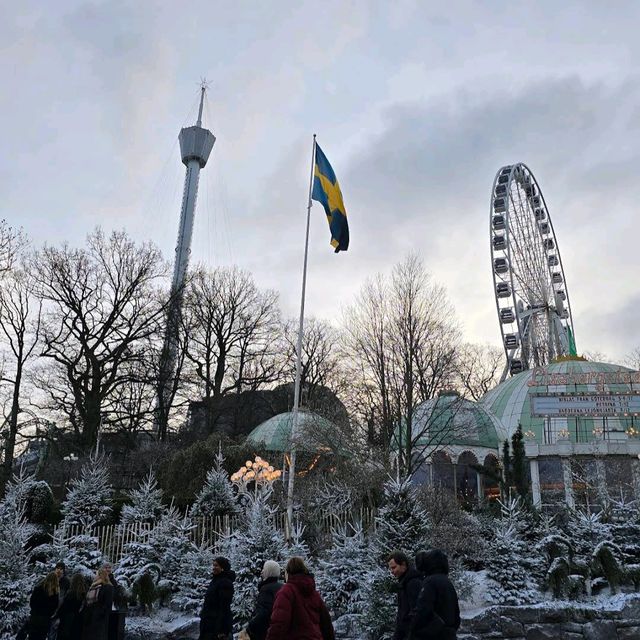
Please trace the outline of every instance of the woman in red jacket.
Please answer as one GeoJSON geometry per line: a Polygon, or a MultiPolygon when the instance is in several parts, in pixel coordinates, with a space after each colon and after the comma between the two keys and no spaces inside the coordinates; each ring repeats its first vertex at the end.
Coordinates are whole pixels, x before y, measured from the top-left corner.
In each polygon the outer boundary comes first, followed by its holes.
{"type": "Polygon", "coordinates": [[[285,571],[286,583],[277,593],[272,612],[266,640],[335,640],[334,632],[329,613],[320,595],[316,589],[313,577],[309,572],[301,557],[291,557],[288,562],[285,571]]]}

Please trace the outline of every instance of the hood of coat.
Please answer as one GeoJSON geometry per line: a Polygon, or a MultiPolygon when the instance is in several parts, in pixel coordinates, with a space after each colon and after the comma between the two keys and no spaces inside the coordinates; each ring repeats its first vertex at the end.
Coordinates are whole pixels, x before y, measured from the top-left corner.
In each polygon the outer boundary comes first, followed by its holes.
{"type": "Polygon", "coordinates": [[[441,574],[448,575],[449,569],[448,557],[444,552],[438,549],[434,549],[426,552],[419,552],[416,555],[416,568],[426,576],[437,574],[441,574]]]}
{"type": "Polygon", "coordinates": [[[233,570],[228,570],[213,576],[213,580],[216,581],[226,579],[232,582],[235,580],[236,574],[233,570]]]}
{"type": "Polygon", "coordinates": [[[258,587],[259,590],[266,586],[270,585],[271,584],[279,583],[279,578],[277,577],[269,577],[259,582],[258,587]]]}
{"type": "Polygon", "coordinates": [[[414,567],[409,567],[403,575],[400,580],[400,585],[403,587],[407,585],[410,580],[414,579],[423,579],[423,574],[414,567]]]}
{"type": "Polygon", "coordinates": [[[287,584],[290,584],[304,596],[311,596],[315,591],[315,582],[313,576],[309,574],[296,574],[288,576],[287,584]]]}

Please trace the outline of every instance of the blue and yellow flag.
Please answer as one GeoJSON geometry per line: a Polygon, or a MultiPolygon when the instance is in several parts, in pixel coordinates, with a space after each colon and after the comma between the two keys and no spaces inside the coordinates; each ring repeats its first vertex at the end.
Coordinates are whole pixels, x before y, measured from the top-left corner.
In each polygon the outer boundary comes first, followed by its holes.
{"type": "Polygon", "coordinates": [[[315,149],[315,160],[312,199],[321,203],[325,210],[331,233],[331,244],[334,248],[336,253],[340,251],[347,251],[349,244],[349,232],[346,211],[339,185],[333,170],[325,155],[316,142],[315,149]]]}

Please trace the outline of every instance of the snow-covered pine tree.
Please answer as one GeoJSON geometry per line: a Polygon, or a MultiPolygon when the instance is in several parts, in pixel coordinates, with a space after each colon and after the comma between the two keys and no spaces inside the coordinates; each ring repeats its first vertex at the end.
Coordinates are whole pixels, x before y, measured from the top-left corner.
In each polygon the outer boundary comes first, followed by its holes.
{"type": "Polygon", "coordinates": [[[220,546],[220,553],[229,559],[232,569],[236,574],[233,610],[237,622],[242,625],[247,622],[254,606],[262,568],[265,560],[275,560],[281,562],[287,554],[286,546],[282,535],[275,526],[273,507],[269,503],[270,491],[262,491],[252,495],[247,495],[245,511],[241,519],[243,526],[232,533],[220,546]]]}
{"type": "Polygon", "coordinates": [[[360,524],[347,530],[346,526],[333,530],[333,546],[318,560],[319,570],[317,577],[317,587],[323,596],[328,607],[335,617],[347,614],[359,614],[363,612],[367,582],[373,569],[372,555],[360,524]]]}
{"type": "Polygon", "coordinates": [[[376,638],[386,637],[392,630],[395,618],[395,590],[397,586],[395,579],[391,577],[387,568],[387,557],[393,551],[404,551],[412,562],[417,551],[426,548],[428,536],[428,516],[420,505],[416,491],[409,478],[401,479],[389,478],[384,486],[384,501],[376,517],[376,532],[372,539],[371,550],[375,564],[369,577],[365,597],[366,606],[365,615],[367,630],[376,638]]]}
{"type": "Polygon", "coordinates": [[[418,500],[417,493],[409,478],[403,479],[389,478],[384,486],[384,501],[376,517],[376,533],[373,539],[373,550],[381,562],[385,561],[389,553],[398,550],[404,551],[410,558],[414,557],[416,552],[426,547],[428,536],[428,517],[418,500]]]}
{"type": "Polygon", "coordinates": [[[152,566],[160,573],[160,568],[157,562],[158,558],[154,550],[148,542],[151,530],[142,530],[135,537],[135,539],[125,544],[123,548],[123,555],[118,564],[114,572],[116,578],[121,585],[131,594],[135,582],[152,566]]]}
{"type": "Polygon", "coordinates": [[[602,522],[602,512],[594,513],[579,510],[571,511],[563,532],[571,543],[574,552],[572,566],[572,571],[576,574],[583,576],[586,595],[591,595],[594,572],[593,553],[599,543],[606,541],[611,542],[613,537],[609,525],[602,522]]]}
{"type": "Polygon", "coordinates": [[[179,570],[180,580],[176,592],[171,599],[171,604],[180,610],[196,615],[202,606],[204,595],[212,576],[212,568],[214,553],[210,546],[195,547],[186,553],[182,560],[179,570]]]}
{"type": "Polygon", "coordinates": [[[29,566],[29,555],[25,549],[26,543],[30,535],[30,529],[23,516],[23,512],[15,492],[12,495],[10,487],[0,505],[0,639],[13,637],[28,615],[29,609],[28,605],[34,577],[29,566]]]}
{"type": "Polygon", "coordinates": [[[204,486],[197,496],[191,508],[190,515],[194,517],[204,517],[234,515],[239,511],[237,500],[228,474],[223,467],[224,457],[220,449],[215,458],[214,465],[207,474],[204,486]]]}
{"type": "Polygon", "coordinates": [[[536,594],[530,587],[531,579],[522,565],[522,558],[525,550],[525,546],[517,530],[511,523],[501,522],[497,527],[494,537],[489,546],[488,564],[487,568],[489,600],[497,604],[518,605],[534,602],[537,598],[536,594]]]}
{"type": "Polygon", "coordinates": [[[151,548],[150,563],[156,563],[160,569],[160,578],[156,586],[163,592],[172,593],[177,590],[181,578],[179,572],[181,564],[185,555],[194,548],[191,539],[191,532],[194,527],[192,520],[187,516],[183,516],[175,507],[171,506],[166,510],[150,533],[147,541],[151,548]]]}
{"type": "Polygon", "coordinates": [[[138,488],[131,491],[128,496],[132,503],[123,506],[121,516],[121,525],[129,525],[134,523],[143,524],[154,524],[161,515],[164,509],[162,491],[159,487],[153,471],[150,471],[148,475],[140,484],[138,488]]]}
{"type": "Polygon", "coordinates": [[[73,480],[70,488],[60,510],[63,516],[63,526],[67,527],[77,525],[81,525],[86,528],[90,528],[107,520],[111,514],[111,505],[112,491],[104,458],[97,455],[92,455],[82,468],[80,477],[73,480]]]}

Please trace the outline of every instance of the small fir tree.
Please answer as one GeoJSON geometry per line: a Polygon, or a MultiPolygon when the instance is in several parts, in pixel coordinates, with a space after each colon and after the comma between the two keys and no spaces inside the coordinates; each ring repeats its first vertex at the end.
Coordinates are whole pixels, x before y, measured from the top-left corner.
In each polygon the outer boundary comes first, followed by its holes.
{"type": "Polygon", "coordinates": [[[214,466],[207,474],[204,486],[197,496],[192,506],[190,513],[192,517],[204,517],[234,515],[238,513],[238,506],[235,494],[228,475],[223,466],[224,458],[220,449],[215,458],[214,466]]]}
{"type": "Polygon", "coordinates": [[[516,529],[512,524],[501,523],[497,528],[493,539],[490,545],[487,573],[489,579],[488,590],[489,600],[494,603],[508,605],[520,605],[533,602],[537,599],[536,593],[531,589],[529,576],[522,565],[521,561],[525,551],[525,546],[516,529]]]}
{"type": "Polygon", "coordinates": [[[0,504],[0,637],[5,638],[14,636],[28,615],[29,609],[29,597],[33,584],[33,575],[29,565],[29,553],[24,549],[30,534],[30,529],[25,520],[23,512],[15,492],[12,495],[10,487],[4,499],[0,504]]]}
{"type": "Polygon", "coordinates": [[[163,496],[162,490],[158,486],[154,472],[150,471],[147,477],[143,480],[138,488],[131,491],[128,496],[131,500],[131,504],[124,505],[122,509],[121,518],[121,524],[126,525],[135,524],[154,524],[163,512],[164,508],[162,500],[163,496]]]}
{"type": "Polygon", "coordinates": [[[376,533],[373,540],[373,549],[380,561],[385,561],[389,553],[395,550],[402,550],[410,557],[414,556],[416,552],[424,548],[427,543],[429,529],[427,515],[420,504],[416,490],[412,485],[409,477],[403,480],[390,478],[384,485],[384,501],[376,517],[376,533]]]}
{"type": "Polygon", "coordinates": [[[520,423],[512,437],[511,443],[512,445],[512,456],[511,463],[513,484],[514,484],[517,495],[524,501],[528,500],[529,496],[529,483],[527,475],[527,464],[525,452],[524,437],[520,423]]]}
{"type": "Polygon", "coordinates": [[[510,452],[509,441],[505,440],[503,444],[502,456],[503,480],[503,494],[508,496],[513,483],[512,466],[511,456],[510,452]]]}
{"type": "Polygon", "coordinates": [[[333,531],[333,545],[318,562],[320,570],[317,577],[317,587],[323,596],[328,607],[335,617],[347,614],[361,614],[364,607],[367,582],[373,569],[372,556],[361,525],[358,525],[349,532],[344,526],[333,531]]]}
{"type": "Polygon", "coordinates": [[[176,508],[172,506],[166,510],[150,533],[147,541],[151,548],[150,562],[158,565],[160,569],[160,575],[157,586],[162,593],[172,593],[177,590],[180,579],[179,569],[185,555],[194,548],[191,539],[191,532],[195,526],[188,516],[182,516],[176,508]]]}
{"type": "Polygon", "coordinates": [[[171,604],[180,610],[196,615],[202,606],[203,596],[212,577],[211,570],[214,557],[213,550],[207,545],[199,547],[195,547],[186,553],[182,560],[179,570],[181,578],[176,592],[171,599],[171,604]]]}
{"type": "Polygon", "coordinates": [[[366,603],[365,616],[367,631],[375,638],[385,637],[392,630],[395,613],[395,592],[397,588],[396,580],[390,576],[387,567],[387,556],[395,550],[402,550],[412,559],[416,552],[426,547],[429,533],[428,516],[420,504],[417,493],[409,478],[403,479],[389,478],[384,486],[384,501],[376,517],[376,531],[371,544],[373,557],[376,564],[369,577],[365,598],[366,603]]]}
{"type": "Polygon", "coordinates": [[[246,497],[246,505],[242,520],[244,525],[224,540],[221,546],[221,553],[230,560],[231,567],[236,573],[233,609],[237,622],[243,625],[247,622],[254,606],[263,563],[268,560],[282,561],[287,554],[284,538],[275,526],[274,509],[269,503],[270,491],[262,491],[246,497]]]}
{"type": "Polygon", "coordinates": [[[91,528],[108,520],[112,510],[111,505],[112,489],[109,483],[108,473],[104,458],[96,455],[90,457],[87,463],[82,468],[80,477],[75,479],[71,483],[71,487],[61,508],[64,526],[82,525],[86,528],[91,528]]]}

